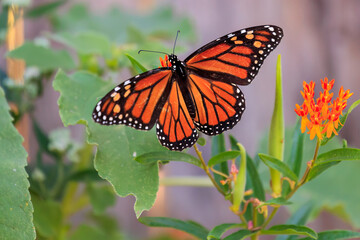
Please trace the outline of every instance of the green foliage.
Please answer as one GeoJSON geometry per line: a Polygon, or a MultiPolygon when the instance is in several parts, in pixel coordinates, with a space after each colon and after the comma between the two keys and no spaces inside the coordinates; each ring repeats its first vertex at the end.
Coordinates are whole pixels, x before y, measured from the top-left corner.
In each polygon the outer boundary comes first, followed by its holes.
{"type": "Polygon", "coordinates": [[[152,151],[157,151],[166,150],[158,143],[154,131],[146,132],[140,132],[124,126],[114,126],[108,127],[97,124],[91,119],[93,109],[97,101],[97,97],[103,95],[111,89],[108,87],[114,85],[105,82],[91,74],[80,72],[74,74],[69,77],[63,71],[59,71],[56,76],[54,82],[54,89],[60,92],[60,97],[58,102],[60,111],[61,118],[65,126],[81,123],[86,125],[89,138],[89,143],[98,145],[95,160],[95,167],[101,177],[109,181],[114,186],[116,193],[123,197],[131,194],[136,197],[135,210],[138,217],[145,210],[149,209],[153,204],[155,200],[158,187],[158,168],[157,164],[140,164],[134,161],[134,157],[152,151]]]}
{"type": "Polygon", "coordinates": [[[202,166],[200,160],[189,154],[181,152],[166,152],[163,151],[159,152],[152,152],[146,153],[136,157],[135,160],[140,163],[145,164],[151,164],[158,163],[156,162],[160,161],[163,163],[167,163],[169,161],[180,161],[189,163],[199,167],[202,168],[202,166]]]}
{"type": "Polygon", "coordinates": [[[275,169],[280,172],[285,176],[289,178],[294,181],[297,181],[297,177],[295,173],[283,162],[278,159],[273,157],[269,155],[263,154],[258,154],[261,160],[270,168],[271,168],[275,169]]]}
{"type": "Polygon", "coordinates": [[[227,161],[230,160],[234,159],[241,155],[241,152],[239,151],[226,151],[228,152],[223,152],[216,155],[210,158],[208,162],[208,166],[211,167],[217,164],[219,164],[227,161]]]}
{"type": "Polygon", "coordinates": [[[69,70],[74,68],[75,64],[73,60],[68,52],[63,50],[56,51],[48,47],[37,45],[31,42],[26,42],[21,46],[8,53],[7,57],[19,59],[23,59],[27,66],[33,66],[39,68],[40,71],[44,72],[61,68],[65,70],[69,70]]]}
{"type": "Polygon", "coordinates": [[[35,239],[35,233],[32,221],[33,206],[30,200],[29,187],[28,176],[24,168],[27,164],[27,154],[22,145],[23,140],[21,136],[13,126],[11,117],[9,113],[9,107],[5,99],[4,91],[0,88],[0,152],[0,190],[1,194],[0,201],[0,235],[2,239],[35,239]]]}
{"type": "Polygon", "coordinates": [[[276,225],[271,227],[267,230],[261,230],[261,234],[270,235],[304,235],[308,236],[312,239],[317,239],[317,233],[313,230],[312,229],[305,226],[295,225],[287,225],[283,224],[285,225],[276,225]]]}
{"type": "Polygon", "coordinates": [[[277,198],[273,198],[266,201],[259,205],[257,208],[259,208],[263,206],[272,205],[278,206],[279,205],[289,205],[292,203],[288,201],[285,198],[281,197],[277,198]]]}
{"type": "Polygon", "coordinates": [[[177,229],[186,232],[195,236],[199,238],[200,239],[206,239],[209,232],[210,231],[198,223],[191,221],[183,221],[178,219],[162,217],[142,217],[138,220],[143,224],[144,224],[148,226],[157,227],[169,227],[177,229]]]}
{"type": "MultiPolygon", "coordinates": [[[[333,240],[348,239],[360,238],[360,233],[358,232],[351,231],[345,230],[330,230],[328,231],[320,232],[319,231],[317,240],[333,240]]],[[[298,240],[310,240],[313,238],[308,237],[306,238],[302,238],[298,240]]]]}
{"type": "Polygon", "coordinates": [[[243,224],[231,223],[227,223],[223,224],[216,226],[212,229],[211,229],[209,233],[208,232],[207,240],[215,240],[221,239],[222,235],[227,231],[234,228],[245,227],[243,224]]]}
{"type": "Polygon", "coordinates": [[[45,3],[30,9],[27,11],[26,12],[26,17],[30,18],[34,18],[46,15],[51,13],[58,9],[58,8],[66,2],[66,0],[56,0],[58,1],[48,2],[50,3],[45,3]]]}

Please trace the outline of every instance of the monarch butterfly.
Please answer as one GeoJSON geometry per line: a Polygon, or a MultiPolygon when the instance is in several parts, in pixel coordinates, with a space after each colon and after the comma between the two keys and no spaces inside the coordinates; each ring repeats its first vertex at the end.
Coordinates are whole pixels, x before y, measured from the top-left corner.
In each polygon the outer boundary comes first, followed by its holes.
{"type": "Polygon", "coordinates": [[[96,105],[92,115],[95,122],[104,125],[123,124],[141,130],[149,130],[156,124],[156,133],[161,144],[171,150],[180,151],[195,144],[199,136],[197,130],[208,135],[216,135],[232,128],[240,119],[245,107],[245,101],[243,93],[236,85],[248,85],[253,80],[267,55],[278,45],[283,35],[282,28],[271,25],[257,26],[230,33],[207,44],[188,56],[184,61],[180,61],[174,53],[165,55],[168,59],[166,66],[148,71],[133,77],[118,85],[102,98],[96,105]]]}

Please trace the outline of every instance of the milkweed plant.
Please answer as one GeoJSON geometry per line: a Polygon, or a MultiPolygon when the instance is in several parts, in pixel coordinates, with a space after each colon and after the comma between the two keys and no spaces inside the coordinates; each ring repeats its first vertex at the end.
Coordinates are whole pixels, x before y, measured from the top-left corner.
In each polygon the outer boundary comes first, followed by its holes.
{"type": "MultiPolygon", "coordinates": [[[[134,23],[149,21],[152,29],[143,29],[141,24],[128,28],[119,19],[128,14],[116,9],[110,15],[92,16],[85,6],[74,6],[65,16],[56,14],[54,10],[63,3],[57,2],[29,12],[27,16],[37,17],[49,11],[55,31],[50,38],[72,49],[72,55],[68,51],[51,49],[48,39],[29,41],[7,53],[7,57],[24,60],[27,66],[24,86],[14,84],[9,77],[1,78],[0,102],[0,211],[0,239],[54,239],[112,239],[133,239],[120,229],[116,220],[107,209],[115,204],[115,196],[136,196],[134,210],[139,222],[151,227],[163,227],[181,230],[198,239],[217,240],[259,239],[266,235],[277,235],[277,239],[339,239],[360,238],[360,232],[348,230],[334,229],[318,232],[307,225],[316,210],[312,201],[305,201],[301,194],[301,190],[314,184],[334,168],[342,169],[340,163],[360,160],[360,149],[348,147],[346,140],[340,143],[338,134],[345,124],[350,113],[360,104],[360,99],[347,106],[358,93],[342,87],[336,92],[335,80],[324,79],[317,81],[304,82],[299,93],[304,102],[294,105],[294,113],[299,117],[294,129],[286,128],[284,122],[281,65],[280,55],[277,60],[274,109],[267,137],[263,142],[263,146],[253,158],[234,135],[220,135],[209,138],[210,145],[201,137],[194,146],[194,155],[184,152],[170,151],[159,144],[155,131],[138,131],[122,125],[104,127],[93,122],[91,114],[98,97],[112,89],[114,74],[126,68],[136,75],[146,71],[147,66],[157,66],[152,55],[140,56],[136,54],[140,46],[148,43],[154,49],[169,52],[158,40],[165,36],[172,36],[172,30],[181,25],[184,38],[190,40],[194,33],[186,18],[167,18],[175,15],[168,9],[159,10],[158,15],[140,16],[131,16],[134,23]],[[155,202],[159,184],[167,186],[211,187],[223,196],[224,204],[230,203],[229,212],[237,217],[238,221],[220,224],[209,229],[199,223],[162,216],[156,217],[141,216],[144,211],[151,209],[155,202]],[[58,105],[60,117],[65,128],[54,130],[47,134],[43,131],[34,114],[35,100],[42,95],[44,80],[52,81],[52,86],[59,94],[58,105]],[[27,154],[21,144],[22,139],[16,130],[12,121],[19,122],[27,114],[33,121],[32,128],[39,147],[35,158],[25,170],[27,154]],[[174,160],[199,168],[204,172],[203,177],[159,178],[159,164],[165,169],[174,160]],[[86,142],[81,143],[72,139],[68,126],[79,124],[86,128],[86,142]],[[274,222],[280,208],[289,209],[290,217],[283,223],[274,222]],[[72,216],[85,210],[84,221],[75,226],[72,221],[72,216]],[[104,31],[110,26],[102,24],[114,23],[111,29],[123,28],[118,35],[104,31]],[[110,39],[120,39],[125,34],[133,43],[113,43],[110,39]],[[98,31],[78,32],[80,24],[82,29],[95,27],[98,31]],[[157,29],[159,22],[168,24],[162,29],[157,29]],[[322,90],[316,95],[315,85],[320,86],[322,90]],[[79,25],[74,26],[72,19],[78,19],[79,25]],[[43,155],[47,155],[48,161],[43,161],[43,155]],[[89,45],[83,46],[83,41],[88,41],[89,45]],[[212,151],[203,155],[202,151],[212,151]],[[226,138],[230,144],[226,147],[226,138]]],[[[334,207],[331,211],[359,228],[360,224],[358,211],[355,205],[360,199],[356,199],[339,207],[334,207]]],[[[335,190],[339,201],[345,202],[350,196],[332,186],[346,176],[340,173],[321,189],[331,192],[335,190]]],[[[4,5],[3,13],[12,12],[13,6],[4,5]]],[[[159,60],[162,66],[168,66],[167,58],[159,60]]],[[[342,190],[357,192],[356,188],[351,189],[341,186],[342,190]]]]}

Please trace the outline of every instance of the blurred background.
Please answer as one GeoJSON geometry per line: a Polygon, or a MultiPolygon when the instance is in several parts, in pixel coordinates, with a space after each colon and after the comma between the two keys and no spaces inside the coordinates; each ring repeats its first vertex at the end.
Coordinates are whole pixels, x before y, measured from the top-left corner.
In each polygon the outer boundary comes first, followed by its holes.
{"type": "MultiPolygon", "coordinates": [[[[355,94],[349,101],[349,105],[360,97],[360,1],[311,0],[297,1],[275,0],[271,1],[259,0],[246,1],[232,0],[223,1],[207,0],[185,0],[181,1],[151,0],[128,1],[118,0],[71,0],[56,9],[56,14],[25,18],[25,40],[38,40],[52,32],[61,30],[74,31],[98,31],[107,36],[112,43],[131,44],[131,38],[139,32],[145,35],[157,26],[148,26],[141,22],[141,17],[161,13],[164,8],[172,10],[165,13],[160,21],[151,22],[165,29],[167,24],[172,27],[166,31],[171,34],[166,36],[165,45],[170,48],[178,29],[186,29],[180,33],[178,41],[178,58],[183,59],[201,46],[227,33],[251,26],[270,24],[279,25],[284,31],[284,37],[278,47],[269,55],[252,84],[241,88],[245,95],[247,107],[242,119],[231,132],[246,148],[250,155],[254,155],[259,149],[261,140],[268,130],[273,109],[275,86],[275,70],[277,55],[281,53],[282,61],[285,123],[290,127],[296,122],[295,103],[302,104],[300,92],[303,81],[314,81],[319,85],[322,78],[335,79],[334,93],[342,86],[355,94]],[[130,15],[141,16],[137,18],[117,18],[124,22],[112,23],[105,30],[97,20],[108,19],[116,13],[130,15]],[[89,25],[82,24],[86,15],[95,16],[89,25]],[[166,16],[179,20],[166,22],[166,16]],[[143,28],[138,27],[143,24],[143,28]]],[[[154,207],[143,215],[154,216],[164,216],[195,220],[210,228],[220,223],[238,221],[228,209],[228,205],[223,203],[223,199],[213,188],[161,187],[154,207]]],[[[129,235],[139,239],[153,237],[160,233],[154,229],[150,229],[137,222],[133,209],[134,198],[130,196],[125,198],[117,198],[116,205],[109,210],[118,220],[120,228],[129,235]]],[[[53,90],[51,80],[44,84],[43,94],[36,102],[35,119],[46,133],[63,126],[58,113],[57,101],[59,94],[53,90]]],[[[354,229],[354,225],[335,216],[334,208],[342,205],[341,200],[333,204],[330,199],[327,211],[321,211],[320,218],[309,224],[317,231],[335,228],[343,228],[354,229]]],[[[340,136],[347,139],[349,146],[360,147],[360,112],[357,108],[350,116],[346,125],[341,131],[340,136]]],[[[172,162],[162,169],[161,176],[169,176],[199,175],[203,173],[189,164],[172,162]]],[[[34,159],[38,148],[33,131],[30,129],[30,159],[34,159]]],[[[70,127],[72,137],[79,140],[84,138],[84,128],[80,126],[70,127]]],[[[329,174],[329,182],[321,182],[319,186],[334,187],[333,183],[344,175],[329,174]]],[[[116,82],[121,82],[132,76],[131,70],[111,75],[116,77],[116,82]]],[[[153,45],[138,41],[135,48],[157,50],[158,45],[153,45]]],[[[40,0],[32,0],[29,9],[52,1],[40,0]]],[[[289,214],[284,209],[274,222],[285,221],[289,214]]],[[[64,49],[62,42],[50,38],[51,45],[59,49],[64,49]]],[[[205,158],[210,157],[210,144],[202,148],[205,158]]],[[[303,196],[322,198],[310,190],[306,190],[303,196]]],[[[1,69],[7,68],[4,57],[0,62],[1,69]]],[[[157,59],[157,55],[149,55],[143,57],[157,59]]],[[[353,163],[352,168],[360,170],[360,166],[353,163]]],[[[75,216],[74,221],[81,221],[81,216],[75,216]]],[[[355,195],[360,196],[358,186],[355,195]]],[[[146,67],[155,67],[149,63],[146,67]]],[[[181,233],[175,231],[174,236],[181,233]]],[[[178,240],[186,238],[178,236],[178,240]]],[[[6,52],[3,46],[1,52],[6,52]]],[[[143,56],[139,56],[140,63],[143,56]]]]}

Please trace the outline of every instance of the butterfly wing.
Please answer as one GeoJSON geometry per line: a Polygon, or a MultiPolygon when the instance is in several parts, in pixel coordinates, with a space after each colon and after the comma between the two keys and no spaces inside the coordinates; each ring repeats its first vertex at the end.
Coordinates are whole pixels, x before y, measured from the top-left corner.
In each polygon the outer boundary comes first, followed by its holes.
{"type": "Polygon", "coordinates": [[[189,87],[188,87],[192,100],[194,104],[195,116],[193,120],[197,129],[202,132],[208,135],[216,135],[232,128],[241,118],[242,113],[245,109],[245,101],[244,96],[240,89],[233,83],[228,83],[211,79],[205,78],[190,70],[188,75],[189,87]]]}
{"type": "Polygon", "coordinates": [[[152,128],[158,118],[162,108],[169,94],[170,88],[170,82],[172,73],[170,68],[158,68],[138,75],[122,83],[117,86],[98,102],[93,111],[93,117],[94,121],[103,125],[124,124],[137,129],[148,130],[152,128]]]}
{"type": "Polygon", "coordinates": [[[157,132],[158,138],[161,144],[171,150],[175,150],[180,151],[187,147],[191,147],[196,142],[198,138],[198,134],[195,128],[194,122],[191,117],[182,91],[178,80],[174,79],[176,81],[172,81],[170,93],[161,111],[157,125],[157,132]]]}
{"type": "Polygon", "coordinates": [[[240,30],[226,35],[217,39],[202,47],[185,59],[186,66],[197,72],[197,74],[210,79],[216,79],[220,81],[242,85],[247,85],[252,81],[258,72],[260,67],[267,56],[279,43],[283,35],[282,28],[272,25],[266,26],[258,26],[240,30]]]}

